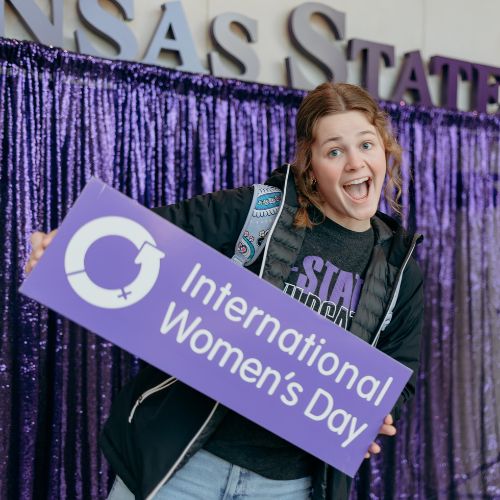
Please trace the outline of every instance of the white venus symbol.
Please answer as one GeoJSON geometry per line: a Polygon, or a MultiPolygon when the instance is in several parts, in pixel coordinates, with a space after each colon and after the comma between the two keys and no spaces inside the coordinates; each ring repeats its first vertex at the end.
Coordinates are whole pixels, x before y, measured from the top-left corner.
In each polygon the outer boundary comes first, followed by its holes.
{"type": "Polygon", "coordinates": [[[85,301],[95,306],[107,309],[118,309],[130,306],[140,301],[150,292],[157,280],[160,269],[160,260],[165,257],[164,253],[156,247],[156,242],[148,231],[138,223],[128,218],[117,216],[107,216],[95,219],[82,226],[71,238],[66,249],[64,262],[66,275],[73,290],[85,301]],[[102,287],[92,281],[85,270],[85,254],[94,242],[106,236],[117,236],[126,238],[139,250],[134,262],[140,265],[140,271],[132,282],[118,289],[110,289],[102,287]]]}

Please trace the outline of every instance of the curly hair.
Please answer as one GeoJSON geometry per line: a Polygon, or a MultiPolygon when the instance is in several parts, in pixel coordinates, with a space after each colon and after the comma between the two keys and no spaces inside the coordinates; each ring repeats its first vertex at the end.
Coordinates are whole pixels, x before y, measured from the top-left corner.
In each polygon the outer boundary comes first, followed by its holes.
{"type": "Polygon", "coordinates": [[[312,173],[312,156],[311,147],[315,139],[314,134],[316,125],[321,118],[329,115],[351,111],[358,111],[363,113],[371,124],[375,127],[382,140],[385,150],[387,169],[387,178],[384,191],[385,196],[391,207],[397,213],[401,213],[400,199],[402,190],[401,167],[402,150],[392,132],[388,116],[382,111],[369,93],[360,87],[352,84],[327,82],[318,86],[307,95],[302,102],[297,113],[296,126],[297,152],[292,167],[297,187],[299,206],[295,219],[295,224],[300,227],[313,227],[308,212],[309,205],[314,205],[321,211],[322,200],[314,185],[314,179],[312,173]]]}

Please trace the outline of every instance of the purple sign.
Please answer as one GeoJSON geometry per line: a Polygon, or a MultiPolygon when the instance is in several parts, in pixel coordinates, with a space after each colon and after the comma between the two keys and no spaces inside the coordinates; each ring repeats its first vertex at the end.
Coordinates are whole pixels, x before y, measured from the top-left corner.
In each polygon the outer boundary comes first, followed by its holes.
{"type": "Polygon", "coordinates": [[[259,424],[351,476],[355,474],[369,445],[376,436],[385,416],[389,413],[411,374],[410,370],[313,311],[165,220],[94,178],[87,185],[61,226],[57,235],[40,262],[21,287],[22,293],[40,302],[259,424]]]}

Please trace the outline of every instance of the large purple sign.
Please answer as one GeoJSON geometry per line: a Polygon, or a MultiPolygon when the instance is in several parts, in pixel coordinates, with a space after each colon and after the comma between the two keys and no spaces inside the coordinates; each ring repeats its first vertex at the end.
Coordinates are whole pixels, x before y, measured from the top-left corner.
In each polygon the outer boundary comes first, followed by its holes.
{"type": "Polygon", "coordinates": [[[140,205],[95,179],[90,181],[62,224],[56,237],[37,266],[21,287],[22,292],[233,409],[351,476],[355,474],[369,445],[376,435],[385,415],[389,413],[410,375],[410,370],[319,315],[140,205]]]}

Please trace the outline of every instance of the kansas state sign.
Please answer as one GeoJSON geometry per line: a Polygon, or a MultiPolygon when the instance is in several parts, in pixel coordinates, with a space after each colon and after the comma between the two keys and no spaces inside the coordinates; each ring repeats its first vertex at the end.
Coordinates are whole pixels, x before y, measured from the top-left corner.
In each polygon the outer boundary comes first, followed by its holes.
{"type": "Polygon", "coordinates": [[[355,474],[369,445],[376,436],[385,416],[389,413],[411,374],[410,370],[313,311],[145,208],[97,180],[91,180],[60,227],[58,234],[37,266],[21,287],[22,292],[259,424],[351,476],[355,474]]]}
{"type": "MultiPolygon", "coordinates": [[[[144,54],[140,54],[138,40],[128,24],[135,19],[135,8],[139,8],[139,3],[132,0],[113,0],[120,12],[113,14],[97,0],[80,0],[72,2],[52,0],[52,22],[44,13],[36,0],[8,0],[8,2],[36,40],[44,44],[62,47],[67,40],[63,35],[63,22],[73,9],[83,25],[75,30],[75,41],[79,52],[104,57],[104,53],[96,47],[87,32],[112,44],[117,50],[116,59],[139,60],[151,64],[164,64],[160,55],[163,51],[173,54],[182,62],[175,69],[199,73],[207,72],[197,52],[186,14],[181,1],[169,1],[160,4],[162,12],[156,29],[144,54]]],[[[304,2],[295,7],[288,17],[289,41],[300,53],[324,72],[326,80],[347,81],[348,61],[359,60],[362,70],[361,84],[374,98],[378,98],[380,68],[396,66],[396,50],[393,45],[353,38],[348,40],[345,49],[338,43],[346,38],[346,14],[323,2],[304,2]],[[320,34],[314,26],[314,16],[321,17],[327,24],[334,38],[333,42],[320,34]]],[[[260,68],[259,54],[253,48],[258,39],[258,20],[236,12],[228,12],[217,16],[210,23],[209,33],[215,49],[206,54],[209,70],[213,76],[258,81],[260,68]],[[232,61],[239,70],[236,74],[224,63],[224,59],[232,61]],[[245,34],[246,41],[233,31],[235,26],[245,34]]],[[[497,104],[500,84],[500,68],[438,55],[430,57],[428,73],[441,80],[441,106],[456,110],[458,86],[461,80],[469,81],[471,86],[471,109],[486,113],[489,104],[497,104]]],[[[419,50],[404,53],[396,84],[389,100],[400,103],[409,92],[417,105],[432,106],[431,97],[427,82],[426,65],[419,50]]],[[[315,86],[309,79],[298,58],[290,56],[284,60],[288,86],[293,88],[311,89],[315,86]]],[[[4,2],[0,1],[0,36],[7,36],[4,27],[4,2]]],[[[141,38],[145,34],[141,26],[141,38]]]]}

